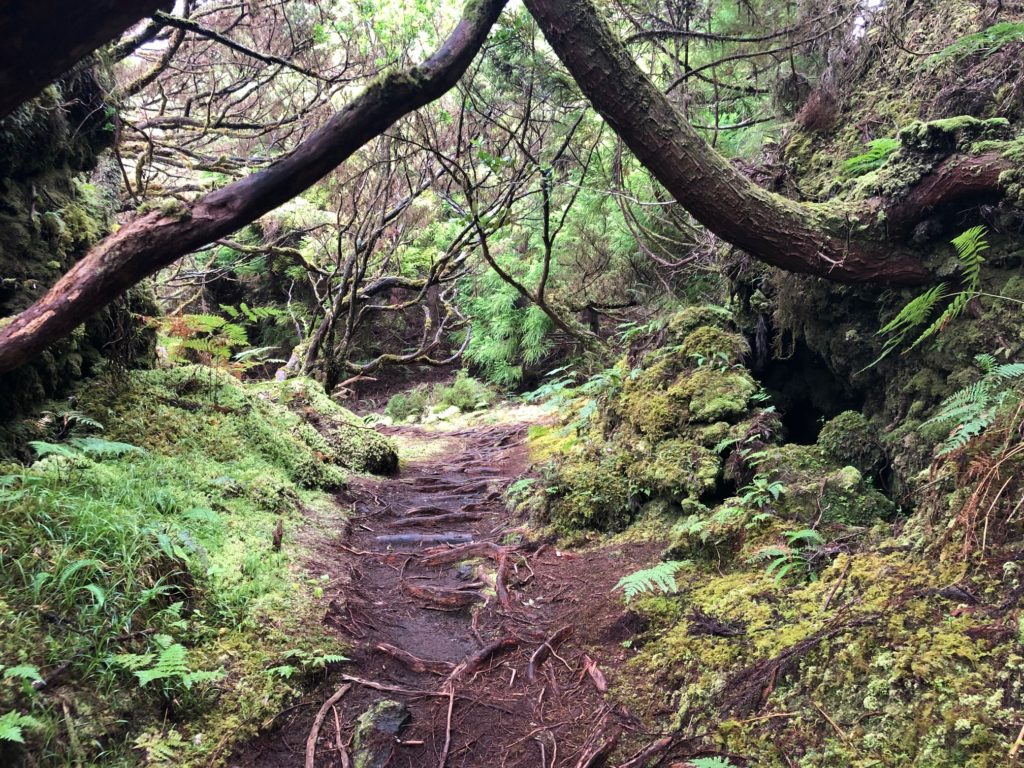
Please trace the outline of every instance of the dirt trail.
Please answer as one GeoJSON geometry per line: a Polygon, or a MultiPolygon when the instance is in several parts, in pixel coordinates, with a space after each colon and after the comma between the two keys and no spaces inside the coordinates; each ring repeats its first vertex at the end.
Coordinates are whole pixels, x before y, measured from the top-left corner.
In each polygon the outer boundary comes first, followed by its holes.
{"type": "Polygon", "coordinates": [[[316,768],[344,765],[338,743],[351,755],[353,727],[360,713],[384,698],[403,702],[412,716],[399,735],[389,764],[397,768],[582,767],[625,764],[634,750],[657,739],[626,712],[606,701],[600,689],[624,658],[622,608],[609,593],[621,574],[650,563],[656,555],[649,544],[576,554],[560,552],[552,544],[523,540],[519,521],[510,520],[500,495],[526,467],[525,423],[437,433],[406,427],[390,430],[404,441],[436,448],[428,457],[407,463],[397,478],[359,481],[341,499],[354,507],[350,527],[338,540],[321,546],[315,567],[333,576],[337,594],[325,621],[352,642],[353,658],[280,725],[235,756],[230,765],[264,768],[293,768],[305,765],[306,740],[322,702],[347,681],[352,687],[324,717],[315,751],[316,768]],[[448,537],[452,543],[412,543],[394,536],[448,537]]]}

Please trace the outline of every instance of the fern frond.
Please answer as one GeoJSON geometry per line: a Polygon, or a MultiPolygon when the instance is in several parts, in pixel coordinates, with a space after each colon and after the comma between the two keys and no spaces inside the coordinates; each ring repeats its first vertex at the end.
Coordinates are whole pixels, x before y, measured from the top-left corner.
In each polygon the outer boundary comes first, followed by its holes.
{"type": "Polygon", "coordinates": [[[13,710],[0,715],[0,743],[4,741],[24,744],[24,729],[40,727],[41,723],[32,717],[13,710]]]}
{"type": "Polygon", "coordinates": [[[925,329],[911,345],[910,349],[916,348],[919,344],[944,328],[950,322],[958,317],[966,307],[973,295],[973,291],[968,292],[966,290],[956,294],[950,303],[934,322],[925,329]]]}
{"type": "Polygon", "coordinates": [[[145,454],[145,450],[137,446],[124,442],[112,441],[94,437],[71,438],[69,444],[80,450],[87,455],[101,457],[120,457],[130,454],[145,454]]]}
{"type": "Polygon", "coordinates": [[[1018,378],[1024,377],[1024,363],[1013,363],[1009,364],[1005,364],[994,367],[990,372],[993,377],[1002,380],[1012,380],[1018,378]]]}
{"type": "Polygon", "coordinates": [[[887,160],[900,146],[899,138],[880,138],[868,142],[868,151],[862,154],[847,159],[843,164],[843,175],[849,178],[861,176],[882,166],[887,160]]]}
{"type": "Polygon", "coordinates": [[[135,670],[135,674],[139,681],[140,685],[144,686],[151,681],[170,678],[182,678],[191,672],[186,664],[187,652],[184,646],[176,643],[169,646],[161,651],[153,667],[146,669],[135,670]]]}
{"type": "Polygon", "coordinates": [[[688,564],[687,561],[665,561],[651,568],[641,570],[623,577],[613,589],[622,589],[627,603],[639,595],[652,592],[673,593],[679,589],[674,575],[681,569],[688,564]]]}

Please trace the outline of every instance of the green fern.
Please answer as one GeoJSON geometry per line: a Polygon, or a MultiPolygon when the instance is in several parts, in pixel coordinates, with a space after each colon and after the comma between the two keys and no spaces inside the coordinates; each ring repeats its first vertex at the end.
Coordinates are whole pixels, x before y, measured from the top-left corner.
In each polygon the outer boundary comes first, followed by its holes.
{"type": "Polygon", "coordinates": [[[913,349],[940,331],[960,315],[977,293],[980,280],[980,272],[984,259],[982,255],[989,247],[986,237],[987,229],[980,225],[968,229],[952,240],[962,269],[961,289],[955,293],[949,293],[948,283],[943,282],[930,288],[909,302],[887,323],[877,333],[888,336],[880,355],[863,370],[874,366],[893,351],[907,342],[914,330],[930,320],[937,306],[945,299],[953,298],[945,308],[916,338],[906,350],[913,349]]]}
{"type": "Polygon", "coordinates": [[[868,152],[847,159],[843,164],[843,175],[848,178],[859,177],[882,166],[887,160],[900,146],[899,138],[880,138],[868,142],[868,152]]]}
{"type": "Polygon", "coordinates": [[[997,364],[993,356],[985,354],[976,356],[975,360],[984,373],[980,380],[959,390],[945,399],[940,405],[935,415],[924,422],[922,426],[935,425],[952,427],[949,436],[939,445],[936,455],[941,457],[963,448],[973,439],[981,435],[995,420],[1002,406],[1013,397],[1020,397],[1018,388],[1024,381],[1024,363],[997,364]]]}
{"type": "Polygon", "coordinates": [[[159,732],[145,732],[135,739],[134,748],[144,753],[148,763],[153,764],[162,764],[174,761],[180,749],[187,746],[187,742],[176,729],[172,729],[165,735],[159,732]]]}
{"type": "Polygon", "coordinates": [[[622,589],[627,603],[639,595],[653,592],[672,593],[679,589],[674,575],[686,565],[687,561],[665,561],[651,568],[641,570],[626,576],[619,580],[614,589],[622,589]]]}
{"type": "Polygon", "coordinates": [[[131,454],[141,454],[146,453],[143,449],[128,443],[113,441],[92,437],[75,437],[64,443],[53,443],[45,441],[31,441],[27,444],[33,449],[39,458],[54,455],[70,459],[80,458],[86,456],[97,458],[116,458],[131,454]]]}
{"type": "MultiPolygon", "coordinates": [[[[36,667],[28,665],[18,665],[3,670],[3,679],[18,679],[30,682],[42,682],[43,679],[39,671],[36,667]]],[[[3,669],[1,665],[0,669],[3,669]]]]}
{"type": "Polygon", "coordinates": [[[1002,22],[993,25],[979,32],[964,36],[926,60],[926,66],[932,66],[950,61],[957,61],[971,55],[979,53],[988,56],[994,53],[1004,46],[1013,42],[1024,41],[1024,23],[1018,22],[1002,22]]]}
{"type": "MultiPolygon", "coordinates": [[[[169,643],[158,654],[120,654],[112,657],[112,663],[134,673],[142,687],[152,682],[161,680],[171,684],[179,684],[188,689],[199,683],[220,680],[224,675],[223,670],[205,671],[192,671],[188,664],[188,650],[178,643],[169,643]]],[[[162,641],[163,636],[158,636],[158,643],[162,641]]]]}
{"type": "Polygon", "coordinates": [[[41,727],[41,723],[33,717],[12,710],[0,716],[0,742],[7,742],[24,743],[24,729],[41,727]]]}

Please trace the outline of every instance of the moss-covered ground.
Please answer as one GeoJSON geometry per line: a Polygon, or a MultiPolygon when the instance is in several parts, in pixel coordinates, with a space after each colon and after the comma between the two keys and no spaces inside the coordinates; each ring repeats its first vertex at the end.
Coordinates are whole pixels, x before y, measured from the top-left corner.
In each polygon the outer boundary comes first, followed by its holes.
{"type": "Polygon", "coordinates": [[[332,536],[345,515],[329,493],[343,486],[350,471],[393,470],[398,461],[392,444],[333,402],[311,381],[249,385],[208,367],[194,366],[132,373],[127,380],[91,380],[81,388],[73,405],[56,404],[25,429],[35,434],[35,463],[3,467],[0,495],[0,725],[16,729],[16,740],[0,740],[0,765],[216,765],[226,760],[234,744],[266,726],[296,693],[342,661],[346,649],[320,625],[334,588],[311,564],[309,543],[332,536]]]}
{"type": "Polygon", "coordinates": [[[936,411],[935,398],[889,428],[854,411],[844,411],[825,423],[812,446],[786,442],[783,424],[742,363],[743,346],[729,319],[692,307],[673,317],[659,347],[627,356],[615,370],[560,394],[561,423],[533,428],[529,441],[539,480],[530,493],[511,500],[570,541],[602,546],[637,540],[661,542],[664,562],[649,564],[675,582],[648,581],[624,607],[640,629],[624,642],[629,659],[614,678],[613,695],[656,733],[670,733],[693,754],[717,754],[739,766],[990,766],[1018,764],[1024,697],[1024,644],[1018,600],[1024,591],[1017,553],[1024,459],[1016,389],[995,407],[989,430],[953,455],[935,457],[948,429],[922,427],[936,411]],[[891,461],[911,434],[920,448],[902,463],[891,461]]]}

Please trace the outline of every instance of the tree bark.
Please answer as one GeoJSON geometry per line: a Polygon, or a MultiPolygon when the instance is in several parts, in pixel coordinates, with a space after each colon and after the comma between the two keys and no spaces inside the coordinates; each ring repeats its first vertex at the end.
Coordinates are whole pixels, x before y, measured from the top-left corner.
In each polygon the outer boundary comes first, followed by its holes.
{"type": "Polygon", "coordinates": [[[463,18],[442,46],[420,66],[386,76],[375,82],[286,157],[265,170],[213,192],[178,212],[152,212],[138,217],[96,246],[52,287],[48,293],[0,330],[0,373],[23,364],[135,284],[184,255],[233,232],[303,192],[403,116],[443,95],[455,85],[477,53],[507,0],[474,0],[468,4],[463,18]]]}
{"type": "Polygon", "coordinates": [[[768,264],[795,272],[815,275],[842,282],[913,284],[928,281],[929,275],[915,253],[889,243],[854,240],[844,233],[830,232],[818,210],[764,190],[752,183],[709,145],[634,62],[628,52],[597,13],[590,0],[524,0],[553,49],[590,101],[636,156],[692,216],[718,236],[768,264]]]}
{"type": "Polygon", "coordinates": [[[19,105],[34,96],[95,49],[113,39],[134,23],[160,9],[170,10],[174,0],[52,0],[4,0],[0,5],[0,84],[0,118],[5,117],[19,105]]]}

